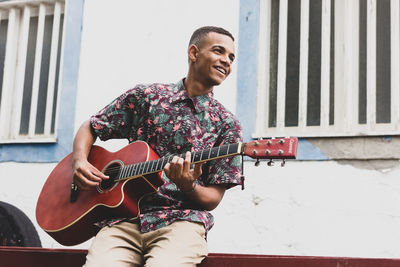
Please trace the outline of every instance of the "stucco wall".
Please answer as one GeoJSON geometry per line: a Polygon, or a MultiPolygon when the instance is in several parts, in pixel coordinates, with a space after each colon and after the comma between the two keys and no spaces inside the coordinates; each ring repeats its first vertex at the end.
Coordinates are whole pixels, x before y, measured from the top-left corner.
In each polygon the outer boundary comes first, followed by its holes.
{"type": "Polygon", "coordinates": [[[289,161],[283,169],[279,164],[269,168],[265,163],[256,168],[250,161],[245,165],[246,189],[235,188],[226,194],[222,204],[216,211],[216,224],[209,237],[211,251],[273,254],[367,257],[400,257],[400,230],[398,226],[400,222],[400,168],[393,168],[382,171],[362,169],[346,164],[339,164],[335,161],[295,162],[289,161]]]}

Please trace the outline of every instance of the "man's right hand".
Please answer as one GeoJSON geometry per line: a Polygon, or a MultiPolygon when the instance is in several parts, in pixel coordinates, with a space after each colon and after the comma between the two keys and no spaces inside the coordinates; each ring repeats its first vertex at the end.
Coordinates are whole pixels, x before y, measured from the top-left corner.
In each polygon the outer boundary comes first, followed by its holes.
{"type": "Polygon", "coordinates": [[[100,184],[103,179],[108,179],[108,177],[91,164],[87,159],[90,152],[92,146],[96,139],[91,130],[90,121],[88,120],[82,124],[77,133],[74,139],[72,160],[73,178],[74,184],[80,189],[85,190],[89,190],[96,186],[100,184]]]}
{"type": "Polygon", "coordinates": [[[95,167],[85,159],[80,159],[82,160],[73,160],[73,176],[74,184],[78,186],[79,189],[84,190],[89,190],[93,188],[94,187],[99,185],[103,179],[109,179],[109,176],[107,176],[95,167]]]}

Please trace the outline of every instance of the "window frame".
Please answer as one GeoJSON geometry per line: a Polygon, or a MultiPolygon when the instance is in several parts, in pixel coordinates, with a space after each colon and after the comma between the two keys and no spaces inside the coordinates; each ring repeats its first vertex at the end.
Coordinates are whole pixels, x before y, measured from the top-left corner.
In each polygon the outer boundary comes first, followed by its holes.
{"type": "Polygon", "coordinates": [[[40,143],[18,143],[0,144],[0,162],[57,162],[62,159],[65,155],[71,152],[72,148],[75,120],[75,114],[76,98],[78,82],[79,62],[81,42],[81,35],[84,0],[65,0],[65,6],[63,48],[62,52],[63,56],[60,74],[59,95],[58,118],[56,119],[55,132],[57,132],[57,138],[55,143],[50,142],[40,143]]]}
{"type": "Polygon", "coordinates": [[[8,12],[1,12],[2,20],[8,20],[7,40],[5,49],[4,70],[2,94],[3,99],[1,104],[0,119],[0,143],[7,143],[56,142],[57,131],[52,129],[52,122],[57,123],[57,109],[54,110],[54,102],[57,107],[59,97],[54,99],[59,87],[59,78],[62,71],[62,60],[63,38],[60,32],[65,26],[61,19],[64,13],[64,0],[35,0],[33,1],[9,1],[0,3],[1,7],[8,12]],[[23,104],[25,100],[25,93],[31,94],[28,125],[25,124],[26,133],[21,133],[23,119],[21,115],[28,111],[23,104]],[[43,133],[36,133],[35,128],[42,124],[37,119],[37,115],[42,108],[39,103],[44,97],[46,98],[45,113],[41,117],[43,124],[43,133]],[[53,16],[50,47],[45,50],[48,40],[44,37],[50,32],[45,30],[49,25],[47,20],[49,15],[53,16]],[[36,29],[32,23],[32,18],[38,18],[36,29]],[[28,58],[36,59],[31,69],[28,58]],[[33,36],[29,36],[36,31],[35,41],[28,40],[33,36]],[[27,75],[28,68],[32,76],[27,75]],[[47,94],[40,96],[43,91],[47,94]],[[24,91],[31,87],[29,92],[24,91]],[[34,53],[29,53],[33,49],[34,53]],[[45,76],[41,77],[43,72],[45,76]]]}
{"type": "MultiPolygon", "coordinates": [[[[238,68],[238,94],[237,113],[242,122],[247,139],[276,136],[323,137],[379,135],[400,135],[400,115],[399,108],[400,102],[400,78],[392,74],[392,123],[378,125],[372,119],[371,111],[375,107],[370,103],[369,116],[369,124],[355,127],[350,123],[357,120],[358,109],[351,100],[358,99],[358,90],[349,90],[358,86],[358,80],[350,75],[346,69],[341,71],[342,76],[338,76],[339,69],[335,75],[335,84],[341,80],[346,80],[346,85],[339,91],[335,85],[335,103],[338,103],[337,97],[341,94],[345,94],[340,98],[347,99],[345,106],[351,115],[350,119],[336,105],[335,110],[335,118],[343,118],[340,123],[333,126],[329,124],[329,115],[324,117],[328,119],[323,122],[321,114],[321,126],[305,126],[307,106],[304,102],[299,103],[299,127],[284,127],[284,114],[278,110],[284,110],[283,101],[278,101],[277,115],[279,123],[275,128],[268,127],[268,94],[266,89],[269,81],[269,55],[269,49],[261,49],[269,44],[269,34],[265,29],[269,28],[270,1],[241,0],[240,35],[238,57],[240,61],[238,68]],[[252,53],[248,51],[257,51],[257,53],[252,53]],[[397,103],[393,104],[395,98],[397,103]]],[[[347,47],[346,53],[358,53],[358,41],[354,43],[354,28],[349,28],[338,36],[335,30],[335,56],[338,52],[338,42],[347,47]]],[[[343,10],[347,10],[344,14],[344,20],[348,23],[353,23],[355,19],[353,11],[358,11],[358,4],[354,1],[343,1],[343,10]]],[[[299,90],[304,99],[307,92],[304,82],[307,73],[303,73],[307,62],[305,56],[300,62],[300,79],[299,90]]],[[[358,62],[357,57],[349,57],[344,52],[340,59],[346,68],[358,68],[358,62]]],[[[399,20],[399,4],[397,0],[390,3],[396,6],[391,9],[393,19],[399,20]]],[[[399,32],[392,33],[392,47],[399,47],[399,32]]],[[[321,58],[324,62],[329,62],[329,50],[322,47],[321,58]]],[[[327,33],[326,28],[330,26],[329,19],[322,17],[322,34],[327,33]]],[[[301,51],[307,55],[306,36],[302,36],[300,47],[301,51]]],[[[392,73],[399,69],[399,60],[391,60],[392,73]]],[[[285,80],[285,71],[279,71],[283,64],[278,66],[278,79],[285,80]]],[[[329,105],[321,103],[321,113],[329,113],[329,105]]],[[[373,85],[373,77],[368,79],[369,87],[369,93],[374,92],[373,85]]],[[[399,59],[399,49],[393,49],[392,56],[399,59]]],[[[321,72],[322,77],[329,75],[329,69],[324,68],[321,72]]],[[[323,0],[323,10],[327,10],[330,1],[323,0]]],[[[280,90],[278,99],[285,99],[284,90],[280,90]]],[[[281,0],[280,8],[287,6],[288,0],[281,0]]],[[[373,47],[368,50],[370,59],[374,57],[373,47]]],[[[301,1],[302,9],[309,5],[309,1],[301,1]]],[[[306,18],[301,18],[306,22],[300,27],[307,29],[308,25],[306,18]]],[[[285,20],[281,18],[280,27],[285,27],[285,20]]],[[[321,94],[330,94],[325,90],[321,90],[321,94]]],[[[286,39],[282,38],[278,41],[285,43],[286,39]]],[[[375,0],[368,0],[369,5],[375,0]]],[[[321,78],[321,83],[327,82],[321,78]]],[[[375,68],[368,66],[370,70],[375,68]]],[[[280,61],[285,62],[281,57],[280,61]]],[[[374,99],[370,97],[370,102],[374,99]]]]}

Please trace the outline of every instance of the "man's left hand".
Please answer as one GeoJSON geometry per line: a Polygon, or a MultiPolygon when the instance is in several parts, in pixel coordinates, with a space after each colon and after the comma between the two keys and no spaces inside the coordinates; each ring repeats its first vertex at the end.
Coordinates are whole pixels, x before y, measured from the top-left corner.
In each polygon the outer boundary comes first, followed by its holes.
{"type": "Polygon", "coordinates": [[[166,164],[164,168],[164,171],[167,177],[175,183],[181,191],[186,192],[190,192],[194,187],[194,183],[197,178],[201,176],[202,172],[201,168],[203,163],[196,163],[193,169],[190,168],[191,162],[191,153],[186,151],[185,159],[181,158],[177,156],[174,156],[171,162],[166,164]]]}

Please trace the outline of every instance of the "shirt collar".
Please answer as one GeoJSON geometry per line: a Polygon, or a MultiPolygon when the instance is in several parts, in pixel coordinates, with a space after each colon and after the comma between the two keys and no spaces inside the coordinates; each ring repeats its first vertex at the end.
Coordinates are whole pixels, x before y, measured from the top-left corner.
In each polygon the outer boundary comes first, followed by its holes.
{"type": "Polygon", "coordinates": [[[196,111],[196,113],[199,113],[203,111],[208,109],[210,105],[214,100],[213,96],[213,92],[203,95],[190,98],[187,93],[187,91],[184,85],[183,79],[177,83],[173,89],[172,89],[174,94],[171,98],[172,102],[178,102],[186,100],[192,101],[194,107],[196,111]]]}

